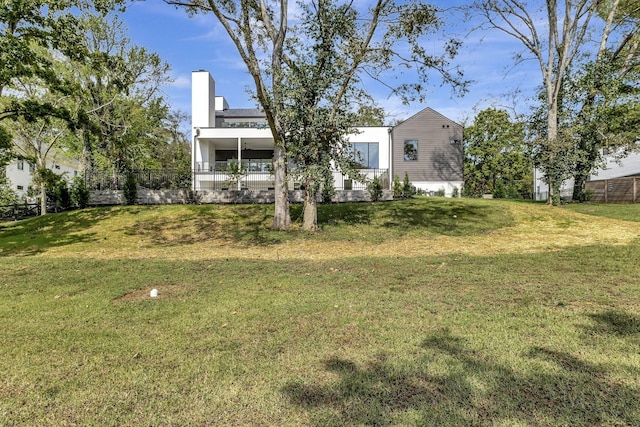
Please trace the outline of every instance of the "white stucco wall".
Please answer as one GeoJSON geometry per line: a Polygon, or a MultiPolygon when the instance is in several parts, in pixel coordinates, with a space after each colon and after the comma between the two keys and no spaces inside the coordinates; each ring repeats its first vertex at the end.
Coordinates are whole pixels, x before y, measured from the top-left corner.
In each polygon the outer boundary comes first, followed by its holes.
{"type": "MultiPolygon", "coordinates": [[[[29,164],[25,161],[23,161],[23,169],[18,168],[19,161],[12,161],[6,168],[6,175],[10,182],[11,188],[17,193],[18,197],[26,197],[28,189],[32,182],[32,173],[30,170],[29,164]]],[[[73,162],[59,161],[47,162],[47,167],[55,173],[57,174],[64,175],[69,182],[79,173],[79,166],[73,162]]]]}
{"type": "Polygon", "coordinates": [[[215,127],[215,107],[216,103],[215,88],[215,82],[209,72],[201,70],[192,72],[192,125],[194,128],[199,127],[215,127]]]}
{"type": "Polygon", "coordinates": [[[363,127],[357,128],[358,132],[355,134],[349,135],[349,143],[379,143],[379,169],[388,169],[391,167],[390,156],[390,127],[382,126],[380,127],[363,127]]]}

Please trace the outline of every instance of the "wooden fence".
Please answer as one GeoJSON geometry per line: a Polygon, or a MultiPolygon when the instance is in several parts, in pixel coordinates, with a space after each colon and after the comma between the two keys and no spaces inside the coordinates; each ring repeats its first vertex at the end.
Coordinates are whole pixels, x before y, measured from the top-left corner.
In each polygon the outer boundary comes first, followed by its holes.
{"type": "Polygon", "coordinates": [[[620,202],[633,203],[640,202],[640,177],[630,177],[628,178],[620,178],[600,180],[589,181],[585,183],[585,190],[592,195],[590,201],[598,203],[620,202]]]}

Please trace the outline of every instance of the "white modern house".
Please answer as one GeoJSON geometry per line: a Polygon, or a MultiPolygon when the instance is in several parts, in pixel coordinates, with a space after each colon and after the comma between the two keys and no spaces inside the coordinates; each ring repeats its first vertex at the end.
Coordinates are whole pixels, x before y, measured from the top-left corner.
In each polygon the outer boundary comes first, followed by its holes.
{"type": "MultiPolygon", "coordinates": [[[[201,70],[192,72],[192,128],[193,132],[192,161],[194,173],[193,190],[217,190],[234,189],[267,190],[273,189],[272,165],[274,142],[264,114],[259,109],[232,109],[222,96],[217,95],[215,81],[207,70],[201,70]],[[233,173],[239,170],[238,165],[242,165],[242,173],[233,173]]],[[[402,179],[406,171],[415,186],[426,191],[443,191],[450,196],[455,188],[461,189],[463,184],[462,127],[431,109],[427,108],[397,126],[359,127],[357,133],[349,136],[349,141],[353,146],[354,155],[361,167],[360,173],[367,178],[357,181],[337,171],[334,172],[334,187],[339,190],[366,189],[367,181],[379,176],[385,188],[390,188],[394,175],[402,179]]],[[[296,188],[297,183],[291,182],[289,188],[296,188]]]]}
{"type": "MultiPolygon", "coordinates": [[[[23,160],[14,160],[6,166],[5,171],[11,187],[15,191],[19,198],[23,198],[27,196],[28,189],[32,182],[33,178],[34,166],[23,160]]],[[[47,161],[47,167],[56,174],[64,175],[69,181],[80,172],[79,162],[61,158],[53,157],[47,161]]]]}

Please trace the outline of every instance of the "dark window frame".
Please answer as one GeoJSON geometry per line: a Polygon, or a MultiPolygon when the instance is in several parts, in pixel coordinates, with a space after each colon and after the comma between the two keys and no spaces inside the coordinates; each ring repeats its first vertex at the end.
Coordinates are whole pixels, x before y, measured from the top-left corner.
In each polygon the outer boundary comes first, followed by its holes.
{"type": "Polygon", "coordinates": [[[404,141],[403,150],[403,157],[404,161],[418,161],[418,139],[408,139],[404,141]],[[413,146],[414,149],[408,150],[408,146],[413,146]]]}

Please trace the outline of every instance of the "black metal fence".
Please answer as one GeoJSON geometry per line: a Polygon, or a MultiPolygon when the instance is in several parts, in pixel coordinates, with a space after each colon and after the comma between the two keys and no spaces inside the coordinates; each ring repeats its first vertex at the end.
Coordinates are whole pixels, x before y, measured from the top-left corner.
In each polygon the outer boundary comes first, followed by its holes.
{"type": "Polygon", "coordinates": [[[40,203],[17,203],[19,204],[7,205],[0,205],[0,220],[18,220],[40,215],[40,203]]]}
{"type": "MultiPolygon", "coordinates": [[[[187,189],[192,187],[192,176],[191,172],[177,171],[135,171],[131,172],[134,176],[138,187],[155,190],[166,189],[187,189]]],[[[85,180],[87,187],[91,190],[122,190],[126,181],[128,173],[114,173],[108,172],[95,171],[91,172],[85,172],[85,180]]]]}

